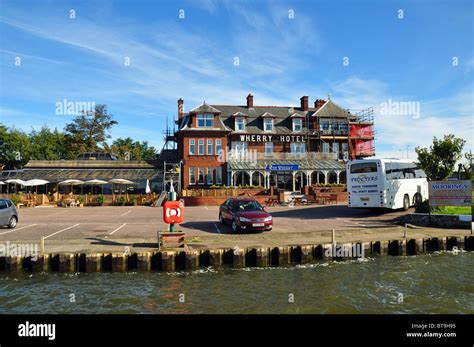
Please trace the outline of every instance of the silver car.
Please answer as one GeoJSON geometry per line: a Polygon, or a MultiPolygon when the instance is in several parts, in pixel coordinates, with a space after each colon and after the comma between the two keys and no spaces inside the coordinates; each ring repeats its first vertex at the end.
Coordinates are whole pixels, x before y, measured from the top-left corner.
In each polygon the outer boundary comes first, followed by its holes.
{"type": "Polygon", "coordinates": [[[6,226],[9,228],[15,228],[18,222],[18,213],[15,205],[11,200],[5,199],[0,199],[0,226],[6,226]]]}

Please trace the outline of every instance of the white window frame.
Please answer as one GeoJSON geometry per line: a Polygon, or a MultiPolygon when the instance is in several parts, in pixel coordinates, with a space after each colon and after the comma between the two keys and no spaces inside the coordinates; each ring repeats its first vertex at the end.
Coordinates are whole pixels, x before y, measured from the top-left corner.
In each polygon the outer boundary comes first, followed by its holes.
{"type": "Polygon", "coordinates": [[[195,139],[190,139],[189,142],[189,155],[196,155],[196,146],[195,139]]]}
{"type": "Polygon", "coordinates": [[[222,169],[221,167],[217,167],[216,170],[216,184],[222,184],[222,169]]]}
{"type": "Polygon", "coordinates": [[[205,153],[205,147],[204,149],[205,144],[204,139],[198,139],[198,155],[204,155],[205,153]],[[202,152],[201,150],[202,148],[202,152]]]}
{"type": "Polygon", "coordinates": [[[220,155],[219,151],[220,153],[222,150],[222,140],[220,139],[216,139],[215,142],[215,155],[220,155]]]}
{"type": "Polygon", "coordinates": [[[207,144],[206,148],[207,152],[207,155],[214,155],[213,150],[213,140],[211,139],[207,139],[207,144]]]}
{"type": "Polygon", "coordinates": [[[214,127],[214,114],[197,114],[196,117],[196,127],[203,128],[210,128],[214,127]],[[199,125],[199,122],[200,120],[204,122],[204,124],[203,125],[199,125]],[[211,121],[210,125],[206,125],[209,120],[211,121]]]}
{"type": "Polygon", "coordinates": [[[198,167],[198,175],[197,180],[198,184],[202,185],[205,184],[206,177],[205,176],[205,172],[203,167],[198,167]],[[200,177],[202,177],[202,182],[200,178],[200,177]]]}
{"type": "Polygon", "coordinates": [[[205,178],[206,184],[211,185],[213,184],[213,173],[214,169],[210,167],[207,167],[206,170],[206,176],[205,178]]]}
{"type": "Polygon", "coordinates": [[[265,156],[271,157],[272,155],[273,157],[274,150],[274,146],[273,142],[265,142],[265,156]],[[270,152],[267,150],[271,149],[271,151],[270,152]]]}
{"type": "Polygon", "coordinates": [[[273,132],[274,126],[274,122],[273,118],[264,118],[264,132],[273,132]],[[269,125],[270,123],[271,125],[271,130],[267,130],[267,121],[269,125]]]}
{"type": "Polygon", "coordinates": [[[300,118],[294,118],[292,123],[293,127],[293,132],[301,132],[303,129],[303,120],[300,118]],[[299,127],[299,130],[295,129],[297,128],[297,124],[299,127]],[[298,124],[296,123],[300,123],[298,124]]]}
{"type": "Polygon", "coordinates": [[[235,117],[234,123],[235,131],[238,132],[245,132],[246,130],[245,118],[243,117],[235,117]],[[240,122],[242,126],[242,129],[239,129],[238,125],[239,125],[240,122]]]}
{"type": "Polygon", "coordinates": [[[195,185],[196,183],[195,169],[194,167],[190,167],[189,170],[189,184],[195,185]]]}

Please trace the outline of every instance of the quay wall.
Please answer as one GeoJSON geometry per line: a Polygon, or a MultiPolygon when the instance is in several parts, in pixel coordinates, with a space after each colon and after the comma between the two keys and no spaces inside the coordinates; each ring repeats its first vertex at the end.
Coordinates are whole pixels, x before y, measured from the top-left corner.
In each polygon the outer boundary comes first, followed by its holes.
{"type": "Polygon", "coordinates": [[[99,253],[88,254],[79,253],[43,254],[34,258],[17,256],[0,257],[0,272],[14,273],[20,272],[104,272],[149,271],[171,271],[194,270],[211,266],[252,267],[284,266],[309,263],[313,261],[354,258],[361,257],[360,251],[363,250],[362,256],[408,256],[439,251],[474,250],[474,236],[450,236],[445,238],[401,239],[386,241],[382,241],[324,244],[258,248],[193,250],[166,250],[150,252],[123,254],[99,253]],[[350,250],[354,253],[338,253],[338,250],[350,250]]]}

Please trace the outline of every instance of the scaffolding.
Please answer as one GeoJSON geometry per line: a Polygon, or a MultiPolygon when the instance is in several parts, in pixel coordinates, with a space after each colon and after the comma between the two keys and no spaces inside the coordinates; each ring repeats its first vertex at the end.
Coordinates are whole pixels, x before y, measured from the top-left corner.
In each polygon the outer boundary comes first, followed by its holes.
{"type": "Polygon", "coordinates": [[[355,113],[350,119],[349,124],[349,144],[350,156],[352,160],[375,155],[374,136],[374,124],[373,107],[355,113]]]}

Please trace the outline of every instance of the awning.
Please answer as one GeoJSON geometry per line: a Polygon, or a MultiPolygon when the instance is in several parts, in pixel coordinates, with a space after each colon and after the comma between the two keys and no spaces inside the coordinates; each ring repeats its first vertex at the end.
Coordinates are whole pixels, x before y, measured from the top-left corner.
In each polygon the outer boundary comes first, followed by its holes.
{"type": "Polygon", "coordinates": [[[344,171],[346,167],[344,163],[334,160],[326,159],[328,160],[259,160],[254,162],[250,161],[229,161],[228,164],[229,170],[266,170],[267,166],[276,165],[298,165],[299,170],[309,170],[316,171],[329,170],[333,170],[344,171]]]}

